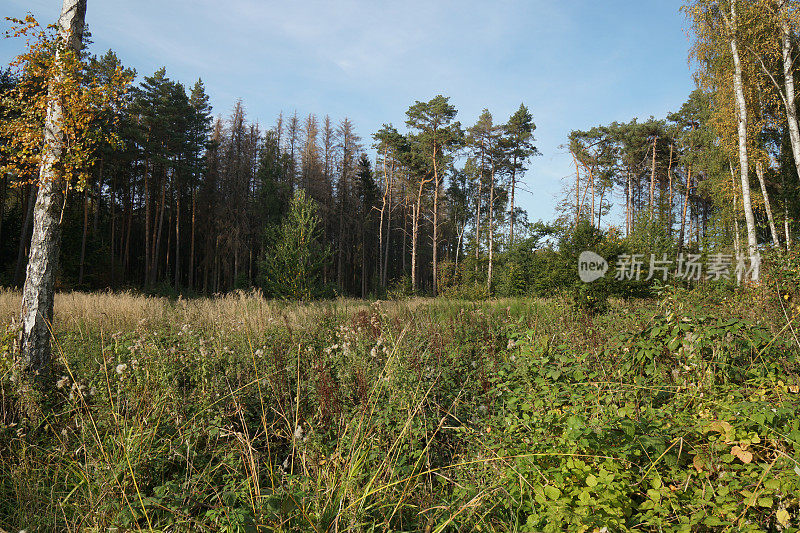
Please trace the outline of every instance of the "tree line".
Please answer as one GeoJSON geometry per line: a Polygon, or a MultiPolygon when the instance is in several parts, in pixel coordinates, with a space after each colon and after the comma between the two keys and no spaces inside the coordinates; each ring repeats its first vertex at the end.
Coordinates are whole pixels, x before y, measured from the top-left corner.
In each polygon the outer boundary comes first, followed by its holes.
{"type": "MultiPolygon", "coordinates": [[[[459,264],[472,257],[480,282],[491,288],[496,254],[524,231],[525,217],[518,205],[517,191],[531,157],[537,153],[533,143],[534,120],[524,104],[505,124],[496,124],[486,109],[474,126],[464,129],[455,119],[458,110],[442,95],[409,106],[403,132],[388,123],[365,141],[348,118],[336,121],[329,116],[281,114],[270,128],[251,121],[241,100],[226,117],[213,117],[210,99],[201,79],[190,87],[169,78],[164,67],[125,91],[93,126],[108,140],[96,144],[84,178],[67,186],[62,216],[63,236],[58,283],[64,289],[136,288],[151,291],[208,294],[258,286],[277,296],[293,294],[270,277],[264,261],[282,247],[276,240],[298,190],[314,207],[314,247],[327,257],[318,270],[303,272],[314,277],[316,289],[307,295],[353,295],[384,294],[392,285],[416,293],[436,293],[443,263],[459,264]],[[377,155],[374,161],[368,154],[371,147],[377,155]]],[[[12,165],[17,152],[28,147],[5,143],[3,173],[0,189],[0,268],[3,284],[20,286],[25,278],[37,189],[36,166],[12,165]]],[[[17,119],[30,90],[45,91],[47,85],[28,80],[33,69],[6,70],[0,79],[3,106],[0,111],[7,124],[17,119]]],[[[104,79],[116,73],[131,81],[136,75],[112,51],[94,57],[84,48],[84,79],[104,79]]]]}
{"type": "MultiPolygon", "coordinates": [[[[498,266],[519,251],[541,248],[540,236],[550,233],[562,238],[584,220],[597,228],[607,225],[634,244],[682,250],[753,250],[761,243],[788,246],[799,207],[795,198],[800,147],[794,91],[797,1],[692,0],[683,6],[694,35],[692,54],[698,87],[680,109],[663,119],[631,120],[571,132],[566,146],[575,168],[560,206],[561,218],[548,225],[531,225],[517,203],[521,183],[535,154],[533,117],[524,104],[502,124],[486,109],[468,128],[456,120],[457,110],[445,95],[412,104],[400,129],[389,123],[362,139],[350,119],[282,113],[269,128],[250,120],[241,101],[224,117],[214,116],[202,80],[188,87],[159,70],[108,103],[92,126],[99,133],[81,178],[67,187],[60,217],[64,232],[59,283],[63,288],[137,288],[150,291],[210,294],[259,286],[275,297],[294,294],[275,280],[275,265],[291,263],[273,255],[287,249],[282,224],[290,219],[314,226],[292,238],[309,239],[311,268],[296,272],[289,285],[310,276],[314,286],[305,296],[385,294],[389,291],[438,294],[452,284],[482,286],[489,295],[498,284],[498,266]],[[301,189],[315,216],[301,217],[304,206],[292,201],[301,189]]],[[[19,164],[17,153],[30,148],[4,141],[0,197],[0,277],[5,285],[21,285],[24,279],[38,187],[36,166],[19,164]]],[[[3,124],[12,124],[33,94],[47,91],[30,58],[0,76],[3,124]]],[[[134,79],[135,75],[112,51],[95,58],[86,46],[81,53],[84,80],[134,79]]],[[[24,117],[39,128],[45,116],[24,117]]],[[[3,127],[0,134],[14,139],[15,128],[3,127]]]]}

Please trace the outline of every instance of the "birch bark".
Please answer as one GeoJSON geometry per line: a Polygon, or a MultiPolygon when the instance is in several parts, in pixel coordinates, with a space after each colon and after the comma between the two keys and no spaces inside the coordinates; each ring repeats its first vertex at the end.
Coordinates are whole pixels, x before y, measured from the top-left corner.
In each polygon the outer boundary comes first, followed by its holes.
{"type": "Polygon", "coordinates": [[[743,75],[736,34],[737,21],[736,0],[731,0],[730,44],[734,65],[734,88],[737,110],[737,127],[739,146],[740,177],[742,186],[742,195],[748,239],[748,250],[751,255],[757,254],[757,242],[755,224],[750,193],[749,170],[747,139],[747,110],[743,84],[743,75]]]}
{"type": "MultiPolygon", "coordinates": [[[[19,339],[19,362],[23,371],[40,378],[45,375],[50,359],[50,325],[53,319],[54,285],[60,249],[61,233],[60,221],[63,204],[64,179],[58,175],[55,167],[63,154],[64,138],[61,124],[63,112],[55,87],[62,81],[60,74],[50,81],[48,106],[44,130],[44,142],[41,159],[39,191],[34,209],[34,227],[21,307],[21,318],[22,328],[19,339]]],[[[87,0],[64,0],[58,24],[59,37],[65,49],[78,53],[80,46],[85,23],[87,0]]],[[[58,50],[56,60],[62,54],[58,50]]]]}

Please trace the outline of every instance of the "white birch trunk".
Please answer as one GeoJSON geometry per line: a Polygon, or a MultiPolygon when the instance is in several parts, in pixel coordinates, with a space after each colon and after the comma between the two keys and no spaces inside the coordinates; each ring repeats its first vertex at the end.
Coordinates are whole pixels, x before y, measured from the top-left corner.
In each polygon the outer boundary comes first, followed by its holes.
{"type": "MultiPolygon", "coordinates": [[[[44,142],[41,159],[39,190],[34,210],[34,225],[21,309],[22,328],[19,340],[19,363],[23,371],[42,378],[48,368],[51,354],[50,339],[50,329],[53,317],[54,285],[59,256],[61,235],[60,221],[63,202],[64,179],[57,172],[55,168],[63,153],[64,138],[61,125],[63,112],[54,87],[63,81],[58,76],[50,81],[49,102],[44,130],[44,142]]],[[[59,37],[64,47],[77,53],[80,48],[85,21],[86,0],[64,0],[58,24],[59,37]]],[[[57,59],[61,52],[57,52],[57,59]]]]}
{"type": "Polygon", "coordinates": [[[733,190],[733,211],[734,233],[734,254],[738,257],[741,251],[740,242],[740,236],[738,214],[738,197],[735,179],[735,172],[732,164],[729,160],[729,165],[733,190]]]}
{"type": "Polygon", "coordinates": [[[734,90],[737,108],[737,126],[739,146],[739,152],[740,174],[742,186],[742,195],[748,239],[748,250],[751,256],[757,254],[757,241],[755,223],[750,195],[749,168],[747,140],[747,111],[743,83],[742,69],[735,31],[737,23],[736,6],[736,0],[731,0],[731,7],[730,44],[734,65],[734,90]]]}
{"type": "Polygon", "coordinates": [[[796,168],[800,176],[800,129],[798,126],[798,121],[795,97],[793,64],[791,40],[791,29],[788,21],[781,12],[781,27],[783,68],[785,92],[784,97],[784,104],[786,109],[788,126],[791,145],[796,168]]]}
{"type": "Polygon", "coordinates": [[[774,220],[764,177],[764,171],[762,162],[758,161],[756,164],[756,172],[764,200],[766,212],[774,245],[777,249],[780,247],[779,239],[774,220]]]}

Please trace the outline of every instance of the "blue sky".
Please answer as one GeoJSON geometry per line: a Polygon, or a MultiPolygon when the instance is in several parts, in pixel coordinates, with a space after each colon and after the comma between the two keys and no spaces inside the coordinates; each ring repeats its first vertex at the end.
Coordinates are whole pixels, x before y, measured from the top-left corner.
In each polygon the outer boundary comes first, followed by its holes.
{"type": "MultiPolygon", "coordinates": [[[[88,0],[87,20],[93,35],[95,53],[114,48],[126,65],[136,68],[141,77],[165,66],[170,77],[190,85],[200,76],[206,85],[216,114],[228,115],[238,97],[243,100],[250,119],[271,127],[279,112],[330,114],[334,120],[350,117],[366,145],[382,123],[390,122],[404,129],[405,110],[417,100],[427,100],[438,94],[448,96],[459,111],[457,119],[465,125],[472,125],[484,107],[501,123],[524,101],[535,117],[537,144],[543,155],[532,162],[520,200],[532,220],[553,218],[563,179],[572,173],[570,157],[560,147],[571,130],[638,117],[661,116],[679,108],[693,87],[687,56],[689,42],[679,0],[592,0],[398,1],[351,0],[279,2],[251,0],[88,0]]],[[[21,17],[29,10],[42,22],[56,21],[60,0],[4,0],[3,15],[21,17]]],[[[0,60],[5,65],[20,51],[21,41],[0,39],[0,60]]]]}

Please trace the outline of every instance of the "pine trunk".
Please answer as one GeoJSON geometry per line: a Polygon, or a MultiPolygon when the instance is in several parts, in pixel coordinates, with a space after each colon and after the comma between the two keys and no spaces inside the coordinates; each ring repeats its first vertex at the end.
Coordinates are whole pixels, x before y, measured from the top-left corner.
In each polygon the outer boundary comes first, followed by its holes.
{"type": "Polygon", "coordinates": [[[575,186],[576,196],[575,209],[576,215],[575,222],[576,228],[580,221],[581,208],[580,189],[580,168],[577,159],[577,157],[574,152],[572,152],[573,160],[575,165],[576,171],[576,188],[575,186]]]}
{"type": "Polygon", "coordinates": [[[626,219],[626,237],[630,236],[631,230],[631,203],[632,199],[631,194],[632,183],[631,174],[629,170],[626,177],[625,199],[626,207],[625,205],[626,219]]]}
{"type": "Polygon", "coordinates": [[[155,234],[153,235],[152,242],[153,248],[151,252],[151,268],[150,281],[152,285],[158,281],[158,273],[159,267],[158,260],[160,253],[161,238],[162,238],[165,208],[166,182],[166,174],[162,182],[161,195],[158,211],[158,222],[154,226],[155,234]]]}
{"type": "Polygon", "coordinates": [[[674,216],[673,209],[673,181],[672,176],[673,154],[673,145],[670,141],[670,154],[667,174],[669,191],[668,196],[668,233],[671,238],[673,231],[674,216]]]}
{"type": "Polygon", "coordinates": [[[420,216],[422,204],[422,199],[424,184],[424,180],[420,182],[420,184],[416,204],[413,209],[412,234],[412,264],[411,268],[412,286],[412,291],[415,295],[417,292],[418,247],[419,227],[420,216]]]}
{"type": "MultiPolygon", "coordinates": [[[[403,225],[402,242],[402,269],[403,275],[407,275],[407,260],[408,252],[407,254],[408,234],[408,202],[404,199],[403,208],[403,225]]],[[[406,192],[404,187],[403,192],[404,196],[406,192]]]]}
{"type": "Polygon", "coordinates": [[[594,164],[589,168],[590,176],[591,198],[591,213],[589,219],[591,225],[594,221],[595,207],[595,197],[594,174],[594,164]]]}
{"type": "Polygon", "coordinates": [[[656,171],[656,148],[657,144],[658,136],[655,136],[653,140],[652,157],[651,173],[649,193],[649,206],[650,218],[652,219],[653,215],[654,201],[654,194],[656,171]]]}
{"type": "MultiPolygon", "coordinates": [[[[144,283],[145,287],[149,287],[151,282],[150,278],[152,258],[151,257],[151,231],[152,209],[152,202],[151,187],[150,183],[152,174],[152,169],[149,171],[147,167],[147,162],[145,162],[144,175],[144,183],[145,211],[145,266],[144,270],[145,276],[144,283]]],[[[127,244],[130,245],[130,237],[127,244]]]]}
{"type": "Polygon", "coordinates": [[[515,206],[515,189],[516,179],[517,157],[516,152],[513,157],[512,168],[512,173],[510,183],[511,187],[510,206],[510,216],[509,223],[510,221],[509,236],[509,249],[513,248],[514,236],[514,224],[515,218],[514,214],[515,206]]]}
{"type": "Polygon", "coordinates": [[[98,168],[97,187],[93,209],[92,237],[96,237],[99,225],[99,217],[101,209],[104,171],[104,158],[101,156],[98,163],[98,168]]]}
{"type": "Polygon", "coordinates": [[[175,245],[175,274],[174,285],[176,290],[180,290],[180,241],[181,237],[180,232],[180,215],[181,211],[180,196],[180,191],[178,191],[176,195],[175,233],[176,240],[175,245]]]}
{"type": "Polygon", "coordinates": [[[687,211],[689,202],[692,178],[692,167],[690,163],[687,169],[687,175],[686,188],[684,197],[678,245],[678,251],[680,252],[683,250],[685,234],[687,211]]]}
{"type": "Polygon", "coordinates": [[[129,196],[127,200],[127,211],[126,220],[127,218],[126,226],[125,241],[123,257],[123,273],[126,274],[129,272],[130,262],[130,245],[132,234],[132,223],[133,211],[132,200],[129,196]]]}
{"type": "Polygon", "coordinates": [[[89,189],[87,185],[84,190],[83,205],[83,226],[81,248],[79,264],[79,269],[78,286],[82,286],[84,275],[85,257],[88,232],[89,199],[89,189]]]}
{"type": "Polygon", "coordinates": [[[0,242],[4,242],[2,235],[3,221],[5,213],[6,196],[7,186],[7,177],[5,172],[2,177],[2,181],[0,183],[0,242]]]}
{"type": "Polygon", "coordinates": [[[115,282],[115,249],[116,245],[115,241],[116,231],[116,219],[115,200],[116,180],[116,176],[112,183],[112,187],[110,193],[110,220],[111,224],[110,233],[110,285],[113,289],[115,282]]]}
{"type": "Polygon", "coordinates": [[[476,216],[475,255],[475,266],[476,284],[477,282],[477,275],[479,271],[479,261],[480,239],[480,221],[482,202],[482,183],[483,171],[482,167],[479,171],[478,184],[478,192],[476,206],[476,216]]]}
{"type": "Polygon", "coordinates": [[[194,287],[195,254],[196,217],[196,191],[192,191],[192,215],[190,245],[190,253],[188,277],[188,288],[193,291],[194,287]]]}
{"type": "Polygon", "coordinates": [[[386,152],[384,151],[383,167],[384,181],[384,192],[382,198],[382,203],[380,211],[378,234],[378,275],[381,287],[384,287],[383,278],[383,264],[384,260],[383,256],[384,242],[384,220],[386,211],[388,190],[388,180],[386,170],[386,152]]]}
{"type": "Polygon", "coordinates": [[[494,214],[494,200],[495,178],[495,168],[493,163],[491,178],[490,189],[489,212],[489,228],[488,249],[489,257],[487,279],[487,289],[491,295],[492,286],[493,264],[494,225],[493,212],[494,214]]]}
{"type": "Polygon", "coordinates": [[[383,268],[381,278],[382,285],[385,289],[387,282],[388,267],[389,257],[389,253],[391,237],[392,209],[392,200],[391,191],[394,175],[394,161],[392,161],[391,174],[391,181],[388,182],[389,192],[388,202],[387,225],[386,240],[383,264],[383,268]]]}
{"type": "Polygon", "coordinates": [[[434,171],[434,193],[433,216],[433,244],[432,256],[433,268],[433,294],[435,297],[438,293],[438,286],[437,282],[438,278],[438,226],[439,202],[440,184],[437,167],[436,154],[436,146],[434,141],[433,161],[434,171]]]}

